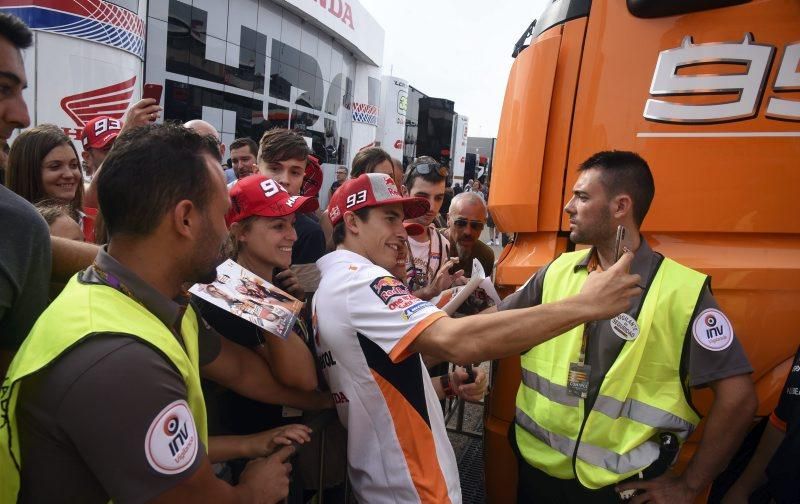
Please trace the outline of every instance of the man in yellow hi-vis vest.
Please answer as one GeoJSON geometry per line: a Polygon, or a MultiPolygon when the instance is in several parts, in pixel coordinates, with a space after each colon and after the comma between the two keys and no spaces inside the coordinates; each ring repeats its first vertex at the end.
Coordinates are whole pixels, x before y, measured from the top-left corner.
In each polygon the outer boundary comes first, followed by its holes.
{"type": "Polygon", "coordinates": [[[654,252],[638,232],[655,193],[654,181],[647,163],[633,152],[612,151],[595,154],[579,167],[580,175],[565,210],[569,217],[571,242],[592,245],[591,249],[565,253],[541,269],[517,292],[505,299],[499,310],[519,308],[557,301],[578,291],[590,271],[606,269],[616,260],[618,226],[624,226],[628,237],[621,242],[635,254],[630,271],[642,277],[643,294],[634,299],[627,313],[579,326],[522,354],[522,381],[517,395],[516,414],[510,437],[519,461],[518,502],[618,502],[618,498],[632,498],[631,502],[691,502],[724,467],[750,424],[757,404],[749,373],[753,372],[730,323],[711,295],[707,277],[654,252]],[[700,420],[690,401],[689,387],[709,386],[715,395],[700,447],[682,476],[664,474],[678,452],[679,444],[686,440],[700,420]]]}
{"type": "MultiPolygon", "coordinates": [[[[224,218],[230,204],[222,173],[207,140],[178,125],[153,125],[130,130],[118,138],[101,171],[98,182],[100,204],[109,232],[109,245],[100,251],[92,266],[72,278],[60,296],[43,313],[17,353],[0,388],[0,502],[276,502],[287,495],[290,447],[250,463],[236,488],[215,477],[209,462],[205,409],[199,374],[253,399],[270,402],[271,375],[262,358],[221,338],[196,315],[182,289],[183,283],[214,281],[227,231],[224,218]]],[[[320,395],[310,391],[299,395],[311,399],[320,395]]]]}

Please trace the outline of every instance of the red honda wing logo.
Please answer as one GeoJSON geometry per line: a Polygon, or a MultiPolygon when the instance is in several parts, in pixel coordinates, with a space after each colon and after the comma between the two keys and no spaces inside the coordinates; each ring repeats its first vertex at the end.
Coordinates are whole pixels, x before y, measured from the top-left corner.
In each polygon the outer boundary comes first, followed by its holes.
{"type": "Polygon", "coordinates": [[[109,86],[65,97],[59,102],[62,108],[75,122],[80,127],[84,127],[87,122],[96,116],[105,115],[120,120],[128,108],[133,93],[136,76],[131,79],[109,86]]]}

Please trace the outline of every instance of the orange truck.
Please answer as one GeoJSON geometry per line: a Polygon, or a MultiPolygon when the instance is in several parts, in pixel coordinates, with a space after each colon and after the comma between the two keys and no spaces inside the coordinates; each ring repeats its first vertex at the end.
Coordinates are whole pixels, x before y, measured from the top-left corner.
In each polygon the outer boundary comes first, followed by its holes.
{"type": "MultiPolygon", "coordinates": [[[[563,211],[577,177],[576,167],[596,151],[613,149],[638,151],[649,163],[656,181],[656,197],[641,231],[656,251],[712,276],[715,296],[730,318],[750,360],[759,400],[758,416],[768,415],[775,406],[800,338],[800,3],[796,0],[594,0],[557,0],[550,4],[517,45],[505,96],[491,178],[490,210],[499,229],[516,235],[497,263],[496,283],[510,292],[560,253],[576,248],[568,239],[568,220],[563,211]]],[[[515,502],[516,462],[507,439],[520,379],[519,358],[509,358],[499,362],[485,420],[486,483],[488,503],[515,502]]],[[[702,432],[702,424],[681,450],[679,464],[691,458],[702,432]]],[[[711,391],[694,391],[693,402],[702,413],[709,410],[711,391]]]]}

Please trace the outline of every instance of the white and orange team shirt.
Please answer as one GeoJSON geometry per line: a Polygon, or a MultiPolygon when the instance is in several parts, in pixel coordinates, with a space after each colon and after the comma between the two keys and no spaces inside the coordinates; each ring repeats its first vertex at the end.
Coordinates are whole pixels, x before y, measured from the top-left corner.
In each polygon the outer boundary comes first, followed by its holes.
{"type": "Polygon", "coordinates": [[[425,328],[446,314],[428,302],[412,296],[406,286],[387,271],[351,251],[337,250],[316,261],[322,277],[313,304],[315,341],[318,359],[334,397],[340,420],[348,431],[348,474],[358,501],[371,504],[392,503],[461,503],[461,492],[456,460],[446,432],[442,411],[430,378],[419,353],[409,354],[408,347],[425,328]]]}

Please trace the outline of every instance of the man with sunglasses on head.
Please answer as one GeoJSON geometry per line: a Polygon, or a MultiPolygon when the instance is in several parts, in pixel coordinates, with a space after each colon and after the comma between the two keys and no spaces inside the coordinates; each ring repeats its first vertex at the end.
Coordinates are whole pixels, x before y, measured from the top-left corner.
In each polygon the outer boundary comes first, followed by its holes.
{"type": "Polygon", "coordinates": [[[427,232],[419,235],[410,237],[407,244],[409,253],[406,262],[408,284],[414,295],[422,299],[430,299],[438,295],[441,291],[452,287],[454,283],[462,283],[463,271],[450,272],[450,268],[456,264],[457,259],[450,259],[450,241],[435,229],[433,222],[444,201],[446,179],[448,171],[431,157],[421,156],[410,164],[404,178],[404,185],[408,196],[425,199],[429,205],[429,210],[420,216],[409,220],[427,228],[427,232]]]}
{"type": "MultiPolygon", "coordinates": [[[[476,194],[471,192],[457,194],[452,200],[447,219],[448,226],[442,233],[450,242],[450,250],[458,257],[459,267],[463,269],[466,277],[472,277],[473,259],[478,259],[486,275],[491,275],[494,265],[494,251],[479,238],[487,222],[488,210],[486,204],[482,198],[476,194]]],[[[459,308],[459,313],[466,314],[472,314],[477,313],[488,306],[488,299],[483,291],[479,289],[459,308]]]]}

